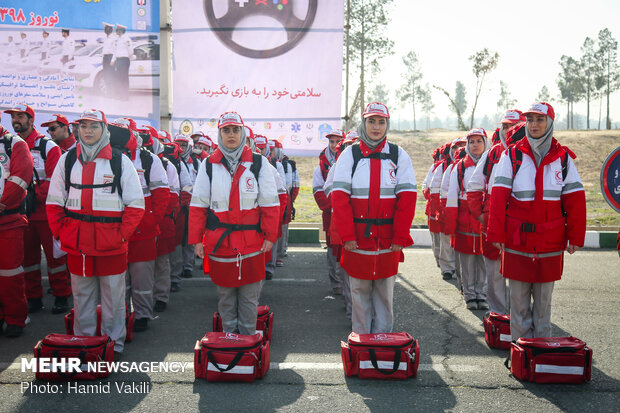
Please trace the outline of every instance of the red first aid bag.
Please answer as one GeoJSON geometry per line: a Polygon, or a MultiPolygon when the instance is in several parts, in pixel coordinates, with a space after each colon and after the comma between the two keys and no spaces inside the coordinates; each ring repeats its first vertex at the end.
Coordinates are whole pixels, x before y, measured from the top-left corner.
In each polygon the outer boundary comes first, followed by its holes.
{"type": "MultiPolygon", "coordinates": [[[[263,341],[271,340],[273,327],[273,319],[274,315],[267,304],[263,306],[257,306],[257,316],[256,333],[260,334],[263,338],[263,341]]],[[[223,332],[222,321],[219,312],[215,312],[213,316],[213,332],[223,332]]]]}
{"type": "MultiPolygon", "coordinates": [[[[134,312],[130,312],[128,306],[126,306],[126,333],[125,342],[131,342],[133,338],[133,329],[135,318],[134,312]]],[[[64,319],[65,323],[66,332],[69,336],[74,334],[74,309],[72,308],[68,314],[66,314],[64,319]]],[[[96,308],[97,320],[95,336],[102,336],[101,329],[101,315],[102,309],[99,303],[96,308]]]]}
{"type": "Polygon", "coordinates": [[[196,378],[203,378],[209,381],[237,381],[252,382],[263,377],[269,369],[270,357],[270,341],[263,341],[261,334],[249,335],[219,332],[208,332],[202,339],[197,341],[194,350],[194,366],[196,378]]]}
{"type": "Polygon", "coordinates": [[[349,376],[356,376],[366,379],[405,379],[416,376],[419,363],[419,356],[420,352],[419,343],[407,332],[393,333],[362,334],[350,333],[347,343],[341,341],[341,353],[345,374],[349,376]]]}
{"type": "Polygon", "coordinates": [[[510,359],[506,361],[506,367],[510,361],[510,371],[519,380],[541,383],[572,383],[576,384],[589,381],[591,377],[592,351],[583,340],[572,337],[528,338],[520,338],[510,346],[510,359]]]}
{"type": "Polygon", "coordinates": [[[500,314],[493,312],[491,312],[484,316],[483,321],[485,336],[485,340],[490,348],[504,349],[506,350],[510,349],[512,339],[510,329],[510,314],[500,314]]]}
{"type": "Polygon", "coordinates": [[[110,373],[106,365],[102,367],[98,364],[89,372],[88,363],[106,362],[111,363],[114,358],[114,342],[107,335],[99,336],[79,336],[59,334],[50,334],[37,343],[34,349],[34,357],[37,361],[36,379],[73,381],[78,380],[91,380],[108,377],[110,373]],[[52,371],[40,371],[42,359],[55,359],[56,362],[65,366],[65,371],[58,366],[52,371]],[[80,371],[68,371],[68,359],[76,359],[80,360],[80,371]]]}

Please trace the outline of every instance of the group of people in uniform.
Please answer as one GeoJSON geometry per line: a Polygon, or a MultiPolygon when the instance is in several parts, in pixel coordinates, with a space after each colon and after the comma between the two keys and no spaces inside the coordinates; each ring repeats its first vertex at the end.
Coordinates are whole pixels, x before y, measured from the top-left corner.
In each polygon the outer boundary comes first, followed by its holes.
{"type": "MultiPolygon", "coordinates": [[[[145,330],[154,312],[165,311],[171,291],[179,291],[181,277],[192,277],[195,255],[203,259],[203,269],[217,287],[223,331],[254,335],[261,289],[286,256],[288,224],[292,220],[300,182],[295,163],[284,155],[281,143],[253,133],[237,112],[226,112],[219,117],[217,144],[201,132],[173,137],[166,131],[138,125],[128,117],[109,122],[102,110],[86,110],[72,125],[62,114],[43,124],[52,139],[44,136],[34,127],[35,113],[29,105],[21,104],[8,110],[15,135],[0,129],[4,187],[0,201],[0,320],[6,324],[5,336],[21,336],[28,314],[42,309],[41,245],[46,255],[54,313],[64,313],[70,308],[68,297],[73,294],[75,335],[95,335],[97,304],[101,304],[101,330],[115,341],[115,352],[123,352],[127,309],[135,310],[135,331],[145,330]]],[[[554,111],[549,103],[539,102],[524,112],[508,110],[490,145],[485,131],[480,127],[436,149],[423,188],[434,254],[445,280],[457,275],[467,308],[510,313],[513,338],[551,336],[550,309],[554,282],[561,278],[564,250],[574,254],[585,242],[585,194],[570,150],[553,139],[554,111]],[[504,280],[509,279],[509,300],[504,280]]],[[[322,214],[327,241],[327,261],[332,292],[343,297],[353,333],[384,333],[393,331],[393,291],[399,263],[404,261],[403,248],[413,245],[410,230],[415,211],[417,185],[411,159],[405,150],[387,139],[390,123],[389,109],[380,102],[368,103],[357,131],[332,130],[327,136],[330,144],[321,152],[313,180],[313,193],[322,214]]]]}
{"type": "MultiPolygon", "coordinates": [[[[242,167],[239,159],[223,157],[230,143],[219,134],[217,144],[202,132],[172,137],[168,132],[146,125],[139,128],[132,118],[119,118],[110,122],[101,110],[89,109],[72,123],[63,115],[57,113],[40,127],[47,127],[49,138],[35,128],[35,111],[27,104],[20,104],[3,112],[10,115],[14,133],[1,129],[0,159],[3,173],[0,203],[0,243],[3,253],[0,259],[0,330],[8,337],[20,336],[31,314],[43,309],[43,290],[41,284],[41,246],[46,256],[47,271],[54,300],[52,314],[67,313],[71,307],[69,297],[73,295],[75,335],[94,335],[97,327],[97,305],[101,304],[101,330],[115,341],[115,351],[120,354],[124,346],[126,313],[132,309],[135,314],[134,331],[145,331],[155,312],[165,311],[171,292],[179,291],[181,279],[193,277],[195,254],[205,257],[196,211],[202,212],[197,205],[215,195],[228,197],[231,190],[220,192],[223,179],[215,179],[210,189],[204,184],[205,159],[210,158],[214,166],[207,169],[219,176],[216,160],[242,167]]],[[[239,121],[243,131],[242,148],[248,148],[243,158],[264,159],[260,172],[251,167],[249,174],[256,173],[255,181],[245,179],[235,202],[213,199],[208,211],[217,213],[226,202],[224,223],[232,216],[245,222],[259,217],[246,212],[259,188],[269,189],[269,185],[261,183],[266,171],[273,188],[273,197],[265,195],[274,213],[253,226],[254,239],[269,233],[269,260],[262,254],[257,258],[262,268],[257,273],[242,253],[229,263],[252,273],[252,277],[271,278],[286,254],[288,222],[292,219],[293,203],[299,190],[299,179],[294,162],[284,155],[281,143],[253,133],[239,121]]],[[[247,234],[234,220],[219,235],[216,247],[210,244],[203,267],[219,288],[223,274],[230,275],[218,256],[224,252],[251,249],[253,244],[236,237],[247,234]]],[[[214,226],[214,215],[200,225],[203,232],[214,226]]],[[[222,297],[220,313],[227,314],[224,301],[222,297]]],[[[226,326],[230,325],[229,318],[223,317],[226,326]]]]}
{"type": "Polygon", "coordinates": [[[455,275],[467,308],[471,310],[488,310],[500,314],[510,314],[511,337],[551,337],[551,300],[554,284],[562,275],[564,250],[572,254],[584,245],[586,225],[585,191],[574,163],[575,154],[553,137],[555,114],[553,107],[545,102],[537,102],[524,112],[515,109],[507,110],[489,144],[486,131],[481,128],[473,128],[466,135],[438,147],[432,154],[434,160],[422,185],[434,255],[444,280],[451,280],[455,275]]]}

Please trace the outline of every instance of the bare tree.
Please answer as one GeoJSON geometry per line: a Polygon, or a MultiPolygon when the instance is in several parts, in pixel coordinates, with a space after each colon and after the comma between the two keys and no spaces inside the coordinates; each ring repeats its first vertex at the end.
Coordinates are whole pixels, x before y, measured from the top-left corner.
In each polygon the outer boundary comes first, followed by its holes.
{"type": "Polygon", "coordinates": [[[402,75],[405,81],[398,94],[402,102],[410,102],[412,106],[413,116],[413,130],[417,130],[416,119],[416,103],[419,99],[420,92],[420,88],[419,84],[422,78],[418,56],[414,51],[410,51],[407,55],[403,57],[403,62],[407,71],[402,75]]]}
{"type": "Polygon", "coordinates": [[[467,102],[465,97],[466,93],[465,87],[461,81],[456,81],[455,95],[454,99],[449,92],[445,89],[437,85],[433,85],[434,88],[444,93],[450,102],[449,108],[454,111],[457,116],[458,126],[459,130],[467,130],[467,126],[465,124],[463,120],[463,114],[467,108],[467,102]]]}
{"type": "Polygon", "coordinates": [[[620,69],[617,62],[617,53],[618,43],[612,35],[610,30],[606,28],[599,32],[598,36],[599,44],[599,50],[604,73],[603,78],[605,79],[607,107],[606,125],[606,129],[611,129],[610,108],[610,95],[620,87],[620,69]]]}
{"type": "Polygon", "coordinates": [[[499,54],[496,52],[491,52],[486,48],[477,52],[473,55],[469,57],[469,60],[473,62],[472,70],[476,78],[475,100],[472,110],[470,124],[470,128],[473,128],[475,112],[480,94],[481,94],[484,79],[487,74],[496,68],[499,60],[499,54]]]}

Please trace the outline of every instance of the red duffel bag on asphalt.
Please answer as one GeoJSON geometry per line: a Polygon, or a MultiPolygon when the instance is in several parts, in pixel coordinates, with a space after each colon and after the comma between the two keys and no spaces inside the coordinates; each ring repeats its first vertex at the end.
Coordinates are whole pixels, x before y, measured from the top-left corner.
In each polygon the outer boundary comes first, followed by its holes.
{"type": "Polygon", "coordinates": [[[484,316],[483,321],[486,342],[490,348],[504,349],[506,350],[510,349],[512,339],[510,329],[510,314],[500,314],[493,312],[491,312],[484,316]]]}
{"type": "MultiPolygon", "coordinates": [[[[264,341],[271,340],[273,327],[273,319],[274,315],[267,304],[263,306],[257,306],[257,316],[256,333],[261,334],[264,341]]],[[[219,312],[215,312],[213,316],[213,332],[223,332],[222,321],[219,312]]]]}
{"type": "Polygon", "coordinates": [[[420,352],[418,340],[416,340],[407,332],[392,333],[362,334],[350,333],[347,343],[341,341],[341,353],[345,374],[349,376],[357,376],[364,379],[405,379],[416,376],[419,363],[419,356],[420,352]]]}
{"type": "Polygon", "coordinates": [[[263,377],[269,369],[270,357],[270,341],[263,341],[261,334],[249,335],[219,332],[208,332],[202,339],[197,341],[194,350],[194,369],[196,378],[203,378],[209,381],[233,381],[252,382],[263,377]]]}
{"type": "Polygon", "coordinates": [[[541,383],[572,383],[577,384],[589,381],[591,377],[592,351],[583,340],[572,337],[528,338],[520,338],[511,344],[510,359],[506,361],[506,367],[510,361],[510,371],[519,380],[541,383]]]}
{"type": "MultiPolygon", "coordinates": [[[[131,342],[133,338],[133,329],[135,318],[135,313],[129,311],[129,307],[126,305],[126,335],[125,342],[131,342]]],[[[65,321],[66,332],[69,336],[74,334],[73,324],[74,326],[74,309],[72,308],[69,313],[65,315],[64,321],[65,321]]],[[[102,336],[101,329],[101,313],[102,309],[100,304],[98,304],[96,310],[97,318],[97,322],[95,336],[102,336]]]]}
{"type": "Polygon", "coordinates": [[[37,343],[34,349],[34,358],[39,359],[43,358],[50,359],[54,359],[66,366],[67,361],[64,362],[60,359],[77,358],[80,360],[80,368],[81,372],[73,371],[62,371],[61,369],[51,372],[42,372],[37,369],[36,378],[49,381],[56,380],[66,381],[83,380],[93,380],[108,377],[110,373],[106,367],[100,369],[98,365],[93,371],[89,371],[87,367],[88,363],[107,362],[111,363],[114,358],[114,341],[110,339],[107,335],[99,336],[79,336],[59,334],[50,334],[37,343]]]}

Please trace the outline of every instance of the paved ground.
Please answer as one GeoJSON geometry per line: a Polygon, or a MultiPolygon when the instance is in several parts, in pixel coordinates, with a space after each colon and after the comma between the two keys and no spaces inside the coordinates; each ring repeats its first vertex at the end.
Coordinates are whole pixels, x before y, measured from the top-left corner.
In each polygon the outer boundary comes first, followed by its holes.
{"type": "MultiPolygon", "coordinates": [[[[21,373],[19,365],[22,357],[30,358],[36,341],[49,332],[63,332],[62,316],[50,315],[52,296],[45,297],[46,310],[34,315],[23,337],[16,339],[0,338],[0,412],[71,411],[179,411],[245,411],[258,412],[281,411],[325,412],[346,411],[431,411],[455,411],[478,412],[516,410],[534,412],[576,411],[620,411],[620,358],[616,347],[620,337],[620,282],[619,259],[616,251],[590,250],[566,257],[564,279],[557,284],[554,292],[552,319],[555,336],[572,335],[584,339],[594,351],[592,382],[581,385],[537,385],[515,381],[503,364],[507,352],[489,349],[484,342],[482,323],[483,311],[467,311],[453,282],[442,281],[429,248],[408,248],[395,289],[395,331],[408,331],[421,342],[421,362],[418,378],[402,382],[368,381],[345,377],[340,364],[339,343],[350,333],[350,325],[345,317],[341,297],[330,297],[324,262],[324,250],[318,246],[292,247],[283,268],[279,268],[274,279],[265,285],[261,302],[271,306],[276,315],[271,357],[271,369],[265,378],[252,384],[195,382],[191,368],[184,373],[136,373],[111,375],[111,394],[68,394],[66,385],[60,386],[58,394],[21,393],[21,387],[35,379],[32,373],[21,373]],[[146,395],[116,392],[115,383],[147,382],[150,390],[146,395]]],[[[151,322],[149,331],[136,334],[134,341],[126,346],[123,361],[187,361],[193,369],[193,344],[211,327],[211,316],[216,307],[215,287],[197,269],[193,278],[185,281],[180,292],[173,294],[168,310],[151,322]]]]}

